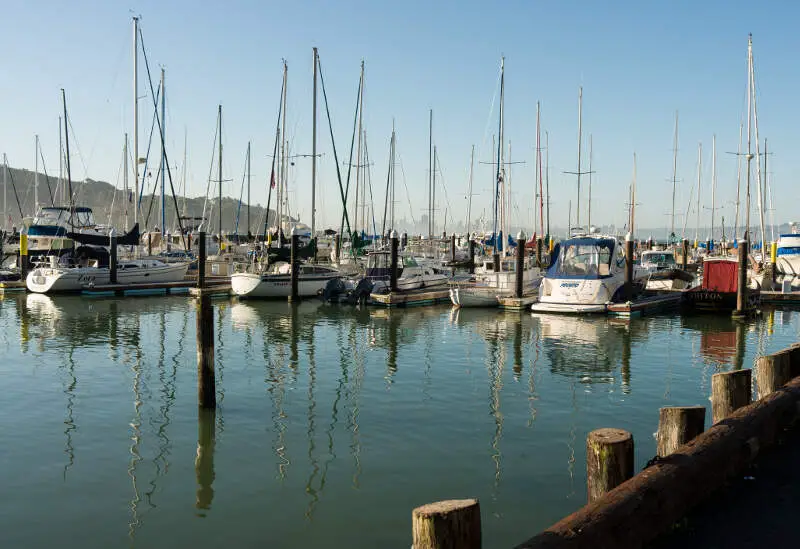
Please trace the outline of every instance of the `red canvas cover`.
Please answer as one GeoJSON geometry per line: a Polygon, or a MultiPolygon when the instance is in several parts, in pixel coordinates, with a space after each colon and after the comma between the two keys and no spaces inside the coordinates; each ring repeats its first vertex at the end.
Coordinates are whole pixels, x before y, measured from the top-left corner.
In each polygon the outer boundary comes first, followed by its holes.
{"type": "Polygon", "coordinates": [[[707,290],[735,293],[737,292],[737,262],[725,260],[706,261],[703,267],[703,274],[702,289],[707,290]]]}

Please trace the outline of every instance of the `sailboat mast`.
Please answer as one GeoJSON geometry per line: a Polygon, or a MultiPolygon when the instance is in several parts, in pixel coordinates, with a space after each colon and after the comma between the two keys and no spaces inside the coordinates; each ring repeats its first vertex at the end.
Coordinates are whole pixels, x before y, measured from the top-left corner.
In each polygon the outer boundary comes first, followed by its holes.
{"type": "Polygon", "coordinates": [[[39,144],[39,139],[38,134],[35,137],[35,160],[34,183],[34,215],[38,210],[39,203],[38,194],[38,180],[39,172],[38,174],[39,144]]]}
{"type": "Polygon", "coordinates": [[[3,222],[3,228],[6,229],[7,227],[9,218],[7,208],[7,198],[8,176],[8,170],[7,157],[5,153],[3,155],[3,222]]]}
{"type": "MultiPolygon", "coordinates": [[[[62,187],[63,179],[63,165],[64,155],[62,139],[62,119],[59,115],[59,178],[56,193],[57,195],[58,189],[62,187]]],[[[5,203],[4,205],[4,212],[5,210],[5,203]]],[[[63,196],[63,189],[62,194],[63,196]]]]}
{"type": "Polygon", "coordinates": [[[747,93],[747,152],[746,156],[747,164],[746,189],[746,200],[745,229],[744,238],[749,244],[750,240],[750,211],[751,207],[750,203],[751,195],[750,190],[751,162],[753,158],[751,151],[751,140],[752,132],[751,128],[752,116],[752,99],[753,95],[751,74],[753,70],[752,55],[752,34],[750,34],[748,40],[748,70],[747,93]]]}
{"type": "Polygon", "coordinates": [[[537,164],[535,169],[538,177],[538,189],[534,190],[539,193],[538,216],[540,229],[539,236],[543,238],[544,236],[543,196],[542,165],[541,140],[541,127],[540,120],[541,116],[540,102],[537,100],[537,114],[536,143],[537,153],[536,158],[537,164]]]}
{"type": "Polygon", "coordinates": [[[500,103],[498,125],[497,159],[496,182],[495,222],[494,232],[495,244],[495,253],[498,253],[499,249],[503,249],[502,244],[501,234],[498,234],[498,209],[499,213],[500,233],[502,233],[503,213],[502,207],[503,203],[503,185],[502,187],[503,175],[502,165],[503,159],[503,137],[504,93],[504,57],[501,57],[500,97],[500,103]]]}
{"type": "Polygon", "coordinates": [[[247,223],[247,234],[249,235],[251,231],[250,207],[251,199],[250,197],[251,193],[251,143],[252,142],[248,141],[247,152],[247,207],[246,211],[247,223]]]}
{"type": "Polygon", "coordinates": [[[129,184],[128,177],[128,134],[124,133],[123,154],[123,195],[124,211],[126,232],[130,230],[128,216],[128,194],[129,196],[128,188],[129,184]]]}
{"type": "MultiPolygon", "coordinates": [[[[361,173],[363,153],[362,145],[363,141],[363,93],[364,71],[364,62],[362,58],[361,67],[361,82],[362,84],[360,88],[359,99],[358,132],[357,150],[356,171],[355,205],[356,223],[356,232],[360,226],[363,231],[366,227],[366,221],[363,216],[363,211],[359,209],[359,198],[363,191],[362,187],[365,185],[361,173]]],[[[365,205],[362,199],[361,208],[365,205]]]]}
{"type": "Polygon", "coordinates": [[[637,165],[636,158],[636,154],[634,151],[633,156],[633,177],[631,189],[631,204],[630,225],[630,229],[629,231],[632,237],[633,237],[635,229],[635,216],[636,194],[637,165]]]}
{"type": "Polygon", "coordinates": [[[577,156],[578,160],[577,173],[577,198],[576,221],[576,226],[580,226],[580,199],[581,195],[580,191],[581,179],[581,154],[582,132],[582,85],[579,89],[578,120],[578,152],[577,156]]]}
{"type": "Polygon", "coordinates": [[[218,233],[220,248],[221,250],[222,238],[222,184],[223,180],[222,171],[222,107],[220,103],[218,106],[218,169],[218,196],[219,200],[218,209],[219,216],[218,225],[218,233]]]}
{"type": "Polygon", "coordinates": [[[436,180],[437,158],[437,148],[434,144],[433,151],[433,160],[432,183],[431,193],[432,195],[432,203],[431,218],[432,232],[435,237],[436,233],[435,215],[436,207],[436,180]]]}
{"type": "MultiPolygon", "coordinates": [[[[288,65],[284,60],[283,88],[284,90],[282,110],[281,135],[281,156],[279,164],[279,176],[277,197],[278,215],[278,227],[279,235],[283,227],[283,222],[285,213],[286,199],[286,159],[287,155],[286,146],[286,113],[288,90],[287,91],[288,79],[288,65]]],[[[279,236],[279,246],[281,245],[279,236]]]]}
{"type": "Polygon", "coordinates": [[[139,188],[139,165],[138,142],[138,78],[138,27],[139,17],[133,17],[133,101],[133,150],[135,190],[134,203],[134,225],[138,220],[139,188]]]}
{"type": "Polygon", "coordinates": [[[66,160],[67,182],[68,183],[67,188],[69,196],[70,216],[70,223],[72,223],[73,205],[73,196],[71,178],[69,147],[69,126],[65,95],[65,90],[61,88],[64,113],[64,133],[66,152],[65,156],[66,160]]]}
{"type": "Polygon", "coordinates": [[[713,247],[714,238],[715,220],[715,198],[717,177],[716,170],[716,136],[714,134],[712,140],[712,195],[711,218],[711,234],[710,239],[713,247]]]}
{"type": "Polygon", "coordinates": [[[391,172],[391,193],[390,216],[390,230],[395,230],[395,183],[396,179],[395,174],[396,136],[394,122],[393,119],[391,142],[390,166],[391,172]]]}
{"type": "MultiPolygon", "coordinates": [[[[311,169],[312,173],[311,222],[311,234],[312,238],[316,238],[316,176],[317,146],[317,106],[318,84],[318,50],[315,46],[313,49],[313,89],[312,112],[312,165],[311,169]]],[[[249,185],[248,187],[248,227],[249,225],[249,185]]]]}
{"type": "Polygon", "coordinates": [[[432,185],[433,163],[433,152],[432,129],[432,124],[433,116],[432,109],[430,109],[429,116],[429,157],[428,184],[429,182],[428,195],[429,200],[428,209],[428,235],[429,243],[433,236],[432,215],[433,208],[432,197],[432,185]]]}
{"type": "Polygon", "coordinates": [[[166,161],[165,140],[166,127],[165,112],[165,70],[162,66],[161,71],[161,190],[161,231],[162,235],[166,234],[165,191],[166,161]]]}
{"type": "Polygon", "coordinates": [[[677,172],[678,136],[678,112],[676,109],[675,118],[675,123],[673,145],[673,160],[672,181],[673,185],[672,192],[672,207],[671,218],[670,241],[675,235],[675,202],[676,198],[677,172]]]}
{"type": "MultiPolygon", "coordinates": [[[[755,153],[757,159],[760,155],[757,109],[757,101],[755,84],[754,65],[752,50],[752,37],[750,37],[749,58],[750,56],[750,93],[752,97],[753,123],[756,150],[755,153]]],[[[761,235],[762,253],[765,240],[764,198],[762,190],[762,184],[761,163],[757,160],[756,167],[758,187],[758,196],[759,218],[761,235]]]]}
{"type": "Polygon", "coordinates": [[[591,214],[592,192],[592,171],[593,149],[593,138],[590,132],[589,157],[589,165],[588,169],[589,173],[588,198],[588,209],[587,228],[591,231],[591,214]]]}
{"type": "Polygon", "coordinates": [[[466,235],[469,240],[471,233],[471,211],[472,195],[473,183],[474,161],[474,154],[475,148],[474,143],[471,148],[470,167],[468,185],[468,198],[466,226],[466,235]]]}
{"type": "Polygon", "coordinates": [[[698,171],[697,194],[696,220],[695,241],[695,245],[697,245],[700,220],[700,200],[701,190],[702,168],[702,143],[699,143],[698,152],[698,171]]]}
{"type": "Polygon", "coordinates": [[[546,204],[547,226],[547,230],[546,234],[549,236],[551,234],[550,229],[550,206],[549,183],[549,175],[550,171],[549,162],[549,133],[547,130],[545,133],[545,148],[546,166],[545,170],[546,184],[546,204]]]}

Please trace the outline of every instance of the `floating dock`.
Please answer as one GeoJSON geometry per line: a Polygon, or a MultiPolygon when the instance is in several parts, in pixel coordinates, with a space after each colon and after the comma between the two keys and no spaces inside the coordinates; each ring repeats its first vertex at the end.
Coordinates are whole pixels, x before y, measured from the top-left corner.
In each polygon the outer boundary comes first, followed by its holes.
{"type": "Polygon", "coordinates": [[[769,291],[762,290],[760,293],[761,303],[764,304],[800,305],[800,292],[795,291],[793,292],[769,291]]]}
{"type": "Polygon", "coordinates": [[[18,281],[8,281],[0,282],[0,292],[5,293],[3,292],[22,291],[26,291],[26,283],[23,279],[18,281]]]}
{"type": "Polygon", "coordinates": [[[649,314],[654,314],[679,307],[684,297],[682,292],[673,291],[669,293],[655,295],[643,298],[634,302],[614,303],[607,306],[608,313],[615,316],[632,317],[643,316],[649,314]]]}
{"type": "Polygon", "coordinates": [[[449,288],[445,287],[442,289],[425,289],[413,290],[406,292],[393,292],[385,294],[378,294],[374,293],[370,295],[371,301],[375,304],[390,307],[406,307],[427,305],[439,303],[450,302],[449,288]]]}
{"type": "MultiPolygon", "coordinates": [[[[85,286],[81,293],[84,295],[93,297],[112,296],[158,295],[172,294],[195,295],[192,291],[197,290],[196,283],[190,280],[182,280],[184,281],[153,283],[123,284],[113,284],[89,286],[85,286]]],[[[225,281],[210,281],[206,280],[207,287],[201,291],[217,294],[223,293],[229,296],[230,288],[230,283],[225,281]]]]}

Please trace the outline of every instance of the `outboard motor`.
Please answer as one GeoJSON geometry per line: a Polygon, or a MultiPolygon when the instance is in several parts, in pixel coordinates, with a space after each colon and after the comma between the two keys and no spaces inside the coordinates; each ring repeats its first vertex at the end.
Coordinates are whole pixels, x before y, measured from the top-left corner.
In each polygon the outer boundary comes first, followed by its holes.
{"type": "Polygon", "coordinates": [[[346,289],[344,281],[339,278],[334,278],[328,281],[322,292],[322,297],[325,302],[338,302],[341,295],[345,293],[346,289]]]}
{"type": "Polygon", "coordinates": [[[354,289],[350,292],[349,299],[350,303],[366,303],[367,300],[372,292],[374,285],[372,281],[366,278],[362,278],[356,285],[354,289]]]}

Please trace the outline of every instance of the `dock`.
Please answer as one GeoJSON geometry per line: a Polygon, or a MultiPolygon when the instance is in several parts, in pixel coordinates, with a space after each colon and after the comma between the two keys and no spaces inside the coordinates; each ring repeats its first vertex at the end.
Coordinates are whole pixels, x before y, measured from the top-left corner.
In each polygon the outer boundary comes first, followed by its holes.
{"type": "Polygon", "coordinates": [[[532,304],[538,301],[538,293],[536,294],[525,295],[520,298],[509,296],[498,296],[498,304],[501,309],[518,311],[523,310],[528,310],[532,304]]]}
{"type": "Polygon", "coordinates": [[[18,291],[26,291],[26,283],[23,279],[19,281],[8,281],[0,282],[0,293],[18,291]]]}
{"type": "MultiPolygon", "coordinates": [[[[110,284],[90,286],[85,286],[82,291],[82,295],[93,297],[115,296],[174,295],[195,295],[192,290],[200,291],[196,287],[196,282],[189,280],[172,282],[147,283],[127,284],[110,284]]],[[[207,287],[201,291],[217,294],[223,293],[228,296],[230,292],[230,283],[224,280],[206,280],[207,287]]]]}
{"type": "Polygon", "coordinates": [[[761,303],[764,304],[800,305],[800,292],[792,291],[794,292],[768,291],[762,290],[760,293],[761,303]]]}
{"type": "Polygon", "coordinates": [[[450,302],[449,288],[446,287],[442,289],[428,289],[424,288],[405,292],[392,292],[385,294],[371,294],[370,298],[374,304],[390,307],[406,307],[427,305],[439,303],[450,302]]]}
{"type": "Polygon", "coordinates": [[[607,306],[608,313],[614,316],[631,317],[637,317],[649,314],[654,314],[679,307],[683,300],[683,293],[674,291],[669,293],[662,293],[637,300],[633,302],[613,303],[607,306]]]}

